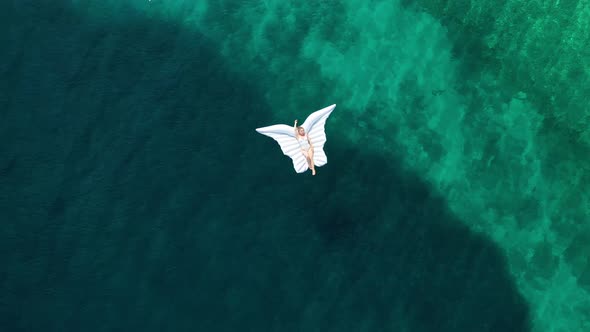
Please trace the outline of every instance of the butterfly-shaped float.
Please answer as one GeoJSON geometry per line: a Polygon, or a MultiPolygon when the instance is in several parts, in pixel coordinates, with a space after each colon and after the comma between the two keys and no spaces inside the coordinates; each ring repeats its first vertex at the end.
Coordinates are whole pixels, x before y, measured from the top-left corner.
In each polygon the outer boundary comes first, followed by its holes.
{"type": "MultiPolygon", "coordinates": [[[[297,173],[302,173],[308,170],[309,166],[297,139],[294,127],[282,124],[280,124],[255,129],[259,133],[271,137],[279,144],[284,154],[292,159],[294,168],[297,173]]],[[[326,142],[325,125],[327,119],[336,106],[334,104],[310,114],[301,126],[303,127],[312,144],[314,153],[313,156],[314,165],[317,167],[327,164],[327,157],[323,149],[326,142]]]]}

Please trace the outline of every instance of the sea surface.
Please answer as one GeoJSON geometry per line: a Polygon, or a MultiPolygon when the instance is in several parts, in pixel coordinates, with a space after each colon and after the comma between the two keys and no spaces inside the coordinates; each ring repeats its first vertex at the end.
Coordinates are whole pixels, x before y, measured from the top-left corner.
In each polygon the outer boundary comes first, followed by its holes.
{"type": "Polygon", "coordinates": [[[42,331],[221,331],[574,332],[590,331],[590,60],[590,4],[586,1],[514,1],[376,0],[370,1],[184,0],[5,0],[0,6],[0,332],[42,331]],[[328,165],[298,175],[276,142],[253,129],[270,125],[300,123],[311,113],[332,104],[338,105],[326,123],[328,165]]]}

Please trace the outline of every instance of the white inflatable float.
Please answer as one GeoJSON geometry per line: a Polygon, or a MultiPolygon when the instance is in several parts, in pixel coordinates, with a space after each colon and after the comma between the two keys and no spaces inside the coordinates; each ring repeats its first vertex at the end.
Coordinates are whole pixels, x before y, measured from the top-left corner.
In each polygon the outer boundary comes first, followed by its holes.
{"type": "MultiPolygon", "coordinates": [[[[298,173],[302,173],[309,169],[308,163],[305,156],[302,152],[293,126],[279,124],[255,129],[257,132],[270,137],[277,141],[285,155],[289,156],[293,161],[294,170],[298,173]]],[[[324,127],[327,119],[336,106],[334,104],[317,111],[309,115],[302,125],[313,146],[313,157],[314,165],[318,167],[327,164],[327,157],[323,149],[326,141],[327,140],[324,127]]]]}

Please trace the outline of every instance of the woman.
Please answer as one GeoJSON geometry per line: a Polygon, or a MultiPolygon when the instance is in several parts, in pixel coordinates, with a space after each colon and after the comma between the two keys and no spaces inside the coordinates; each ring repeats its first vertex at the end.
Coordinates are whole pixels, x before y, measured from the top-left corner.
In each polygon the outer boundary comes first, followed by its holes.
{"type": "Polygon", "coordinates": [[[309,137],[305,132],[304,128],[297,125],[298,120],[295,120],[294,125],[295,136],[299,144],[301,151],[306,158],[308,162],[309,167],[312,171],[312,175],[316,175],[315,168],[313,157],[314,153],[313,146],[309,137]]]}

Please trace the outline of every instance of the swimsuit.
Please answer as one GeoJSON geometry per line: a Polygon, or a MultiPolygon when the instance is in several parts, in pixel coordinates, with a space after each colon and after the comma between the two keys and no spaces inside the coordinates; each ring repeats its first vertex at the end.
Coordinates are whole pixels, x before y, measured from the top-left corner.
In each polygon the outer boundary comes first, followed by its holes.
{"type": "Polygon", "coordinates": [[[302,136],[304,137],[299,136],[298,138],[298,142],[301,149],[305,151],[308,151],[310,147],[307,136],[302,136]]]}

